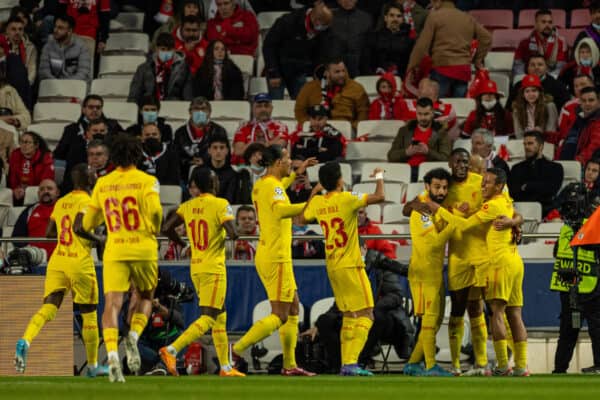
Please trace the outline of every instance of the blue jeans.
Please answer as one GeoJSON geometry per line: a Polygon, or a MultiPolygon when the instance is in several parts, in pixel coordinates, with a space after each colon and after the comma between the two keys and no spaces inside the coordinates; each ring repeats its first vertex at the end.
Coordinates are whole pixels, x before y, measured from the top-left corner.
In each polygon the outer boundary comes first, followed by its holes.
{"type": "Polygon", "coordinates": [[[438,82],[440,87],[439,96],[441,98],[449,97],[450,98],[462,98],[466,97],[468,85],[468,82],[462,81],[447,77],[438,73],[437,71],[433,70],[430,74],[430,78],[438,82]]]}
{"type": "Polygon", "coordinates": [[[277,87],[270,86],[269,79],[268,77],[267,80],[269,94],[273,100],[282,100],[284,97],[284,92],[286,87],[287,87],[289,94],[292,99],[296,98],[299,92],[307,81],[307,77],[305,73],[297,76],[289,77],[281,77],[281,84],[277,87]]]}

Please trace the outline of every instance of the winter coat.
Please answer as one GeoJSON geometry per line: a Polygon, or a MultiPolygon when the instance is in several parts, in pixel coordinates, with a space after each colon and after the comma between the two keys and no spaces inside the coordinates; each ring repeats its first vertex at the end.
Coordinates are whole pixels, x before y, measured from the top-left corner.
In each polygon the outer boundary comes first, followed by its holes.
{"type": "Polygon", "coordinates": [[[91,81],[91,58],[86,46],[77,37],[73,36],[68,44],[63,47],[51,36],[42,50],[38,72],[39,80],[50,79],[71,79],[87,81],[91,81]]]}

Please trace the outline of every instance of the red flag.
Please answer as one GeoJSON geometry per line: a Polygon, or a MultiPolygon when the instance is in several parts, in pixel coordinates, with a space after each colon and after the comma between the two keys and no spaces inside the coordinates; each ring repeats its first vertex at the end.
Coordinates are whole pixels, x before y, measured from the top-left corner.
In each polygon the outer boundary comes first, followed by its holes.
{"type": "Polygon", "coordinates": [[[600,244],[600,206],[584,224],[574,236],[570,243],[571,247],[575,246],[596,245],[600,244]]]}

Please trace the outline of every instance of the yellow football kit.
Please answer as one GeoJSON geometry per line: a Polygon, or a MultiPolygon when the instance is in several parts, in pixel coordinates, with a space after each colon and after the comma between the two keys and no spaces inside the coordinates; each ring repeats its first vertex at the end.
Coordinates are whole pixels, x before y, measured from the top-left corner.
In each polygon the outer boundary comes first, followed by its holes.
{"type": "Polygon", "coordinates": [[[342,312],[355,311],[373,307],[373,299],[371,287],[365,269],[365,265],[361,255],[358,237],[358,229],[357,210],[367,205],[367,195],[347,192],[331,192],[327,194],[315,196],[308,205],[304,213],[305,220],[317,220],[322,228],[325,237],[326,267],[337,305],[342,312]]]}
{"type": "Polygon", "coordinates": [[[91,202],[85,210],[83,224],[84,230],[90,230],[104,221],[107,227],[107,239],[103,259],[104,268],[103,279],[105,292],[126,292],[132,282],[139,291],[147,291],[156,287],[158,274],[158,247],[156,236],[159,232],[162,219],[162,209],[159,196],[159,184],[156,178],[132,167],[127,168],[119,168],[98,180],[93,191],[91,202]]]}
{"type": "Polygon", "coordinates": [[[234,219],[233,212],[227,200],[205,193],[182,204],[178,208],[177,213],[184,221],[192,252],[190,267],[190,273],[199,298],[199,305],[213,308],[222,309],[224,305],[227,285],[225,263],[225,240],[226,234],[223,224],[234,219]]]}

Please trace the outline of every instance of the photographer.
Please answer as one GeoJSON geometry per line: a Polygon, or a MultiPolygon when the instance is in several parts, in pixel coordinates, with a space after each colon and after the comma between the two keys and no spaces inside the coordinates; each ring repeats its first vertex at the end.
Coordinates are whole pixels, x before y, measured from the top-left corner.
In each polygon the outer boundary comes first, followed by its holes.
{"type": "Polygon", "coordinates": [[[577,270],[574,269],[574,254],[570,244],[574,234],[594,211],[598,204],[598,198],[590,199],[584,185],[580,183],[572,183],[567,186],[558,197],[562,199],[559,209],[565,223],[561,229],[559,238],[554,251],[556,260],[554,266],[550,286],[551,290],[560,292],[561,309],[559,338],[555,356],[555,365],[553,373],[566,373],[576,345],[581,325],[581,320],[585,319],[588,325],[589,333],[592,343],[594,366],[582,369],[582,373],[600,373],[600,289],[597,283],[599,270],[598,257],[596,250],[590,250],[581,247],[577,248],[577,270]]]}

